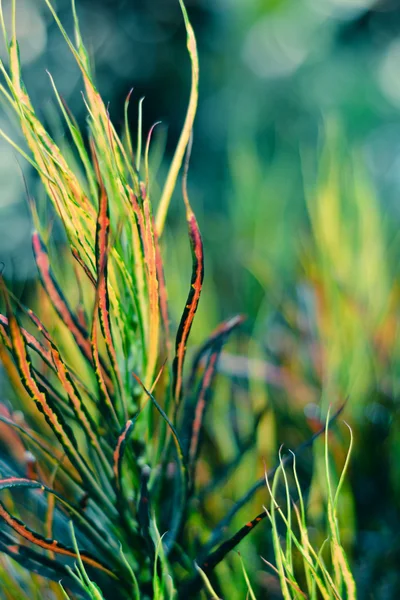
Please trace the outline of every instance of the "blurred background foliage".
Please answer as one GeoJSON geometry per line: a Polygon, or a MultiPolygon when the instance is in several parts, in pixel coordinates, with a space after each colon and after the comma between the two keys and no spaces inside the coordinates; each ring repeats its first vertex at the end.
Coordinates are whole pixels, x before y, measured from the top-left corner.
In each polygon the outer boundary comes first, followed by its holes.
{"type": "MultiPolygon", "coordinates": [[[[399,0],[188,0],[187,4],[198,40],[201,69],[200,100],[189,179],[189,190],[205,241],[206,283],[191,344],[200,343],[219,321],[238,311],[248,316],[241,338],[232,343],[223,356],[215,397],[207,418],[207,438],[200,476],[209,484],[209,464],[218,467],[232,463],[231,477],[218,483],[215,495],[200,505],[193,529],[205,542],[206,534],[263,472],[262,458],[272,467],[281,442],[291,449],[305,440],[328,405],[347,400],[345,416],[354,429],[355,443],[351,470],[341,509],[345,526],[343,534],[352,557],[360,598],[388,599],[400,596],[400,488],[399,345],[398,341],[400,181],[400,4],[399,0]],[[223,429],[226,417],[237,424],[236,438],[223,429]],[[234,467],[238,451],[244,457],[239,468],[234,467]]],[[[163,121],[154,136],[152,167],[161,183],[180,132],[188,99],[190,71],[185,49],[185,33],[177,0],[79,0],[78,7],[84,37],[95,61],[98,88],[109,107],[113,123],[122,131],[124,99],[133,86],[136,103],[144,95],[144,131],[158,120],[163,121]]],[[[80,123],[86,118],[79,73],[45,5],[38,0],[18,0],[17,28],[25,80],[38,113],[52,126],[58,141],[64,136],[46,70],[50,71],[62,96],[80,123]]],[[[30,220],[21,165],[30,194],[39,201],[43,193],[35,175],[2,141],[0,148],[0,260],[5,263],[7,276],[20,296],[31,295],[36,275],[31,255],[30,220]]],[[[190,261],[180,190],[175,194],[164,243],[172,320],[175,325],[185,300],[190,261]]],[[[275,576],[267,572],[258,554],[272,560],[270,533],[265,523],[241,548],[258,586],[272,597],[280,598],[275,576]]],[[[309,487],[309,504],[316,528],[323,517],[318,451],[303,458],[303,476],[309,487]]],[[[240,569],[235,555],[218,568],[227,598],[240,597],[230,572],[240,569]]],[[[259,511],[267,493],[262,489],[232,520],[231,533],[259,511]]],[[[339,466],[342,462],[347,442],[341,428],[331,446],[339,466]]],[[[57,0],[58,13],[69,32],[73,28],[69,0],[57,0]]],[[[5,110],[0,111],[0,127],[15,138],[16,133],[5,110]]],[[[130,119],[134,132],[137,127],[137,113],[131,108],[130,119]]],[[[1,391],[5,400],[8,392],[5,383],[1,391]]]]}

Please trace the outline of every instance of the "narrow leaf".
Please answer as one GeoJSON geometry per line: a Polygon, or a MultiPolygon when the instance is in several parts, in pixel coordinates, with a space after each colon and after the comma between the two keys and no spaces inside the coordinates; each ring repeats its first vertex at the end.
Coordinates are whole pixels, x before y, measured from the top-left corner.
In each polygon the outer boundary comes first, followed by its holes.
{"type": "Polygon", "coordinates": [[[186,346],[200,298],[204,274],[204,260],[202,240],[196,218],[187,200],[187,211],[186,211],[192,255],[192,272],[191,285],[185,307],[178,330],[176,340],[176,351],[173,368],[173,395],[177,406],[179,404],[182,388],[183,367],[186,351],[186,346]]]}

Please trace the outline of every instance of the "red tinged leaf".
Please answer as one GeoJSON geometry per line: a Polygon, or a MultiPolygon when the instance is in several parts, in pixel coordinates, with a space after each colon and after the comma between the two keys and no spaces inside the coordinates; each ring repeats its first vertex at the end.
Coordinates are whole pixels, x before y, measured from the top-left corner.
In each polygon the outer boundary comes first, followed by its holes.
{"type": "MultiPolygon", "coordinates": [[[[93,360],[90,341],[88,333],[82,326],[78,319],[71,309],[52,272],[47,251],[38,233],[34,232],[32,240],[34,253],[40,276],[43,285],[56,311],[61,319],[71,332],[78,346],[87,360],[93,364],[93,360]]],[[[108,387],[112,390],[112,382],[101,358],[99,357],[104,379],[108,387]]]]}
{"type": "MultiPolygon", "coordinates": [[[[107,351],[118,386],[121,396],[122,394],[122,385],[120,373],[112,334],[109,307],[109,298],[106,279],[106,273],[98,280],[98,306],[100,327],[105,343],[107,351]]],[[[104,367],[99,357],[104,379],[111,394],[113,391],[113,387],[111,386],[107,375],[104,371],[104,367]]]]}
{"type": "Polygon", "coordinates": [[[53,343],[51,343],[51,349],[54,362],[57,370],[57,374],[64,390],[68,396],[78,420],[94,448],[101,454],[101,451],[98,440],[98,434],[95,430],[95,426],[81,398],[78,390],[72,379],[68,370],[61,358],[61,357],[57,349],[53,343]]]}
{"type": "Polygon", "coordinates": [[[0,313],[0,337],[5,347],[10,350],[12,349],[12,344],[7,331],[8,327],[8,319],[0,313]]]}
{"type": "MultiPolygon", "coordinates": [[[[24,309],[26,313],[45,339],[50,349],[50,351],[42,346],[44,352],[49,358],[48,363],[54,371],[68,396],[72,405],[74,412],[94,447],[102,454],[101,450],[98,443],[98,436],[94,433],[95,425],[81,399],[79,392],[75,383],[48,331],[40,320],[31,309],[24,309]]],[[[45,386],[56,398],[60,397],[56,391],[47,380],[45,386]]],[[[43,379],[40,375],[40,383],[43,383],[43,379]]],[[[34,337],[27,334],[31,338],[36,341],[34,337]]]]}
{"type": "MultiPolygon", "coordinates": [[[[53,342],[48,332],[43,324],[31,309],[27,309],[23,305],[19,303],[21,308],[44,337],[50,349],[44,347],[37,339],[21,327],[21,331],[28,346],[35,350],[42,359],[52,370],[61,382],[64,390],[68,392],[69,398],[76,416],[85,429],[91,444],[97,448],[98,453],[108,471],[111,467],[104,459],[102,451],[98,443],[97,439],[96,427],[81,398],[77,385],[82,388],[87,396],[96,404],[96,400],[91,393],[73,370],[65,364],[56,346],[53,342]],[[67,390],[73,390],[72,396],[67,390]]],[[[43,374],[33,367],[33,372],[37,381],[59,406],[66,410],[68,416],[73,416],[66,401],[43,374]]],[[[0,336],[3,336],[6,330],[2,331],[2,322],[8,327],[8,319],[0,314],[0,336]]],[[[7,337],[5,343],[10,351],[12,348],[11,340],[7,337]]]]}
{"type": "Polygon", "coordinates": [[[57,348],[47,332],[42,325],[42,331],[48,341],[51,351],[51,355],[56,369],[56,373],[64,391],[66,392],[78,421],[87,437],[91,445],[96,451],[102,462],[103,466],[109,475],[112,470],[106,459],[99,442],[99,435],[95,424],[81,397],[80,393],[76,385],[57,348]]]}
{"type": "Polygon", "coordinates": [[[93,361],[95,369],[95,373],[98,385],[99,392],[102,403],[106,412],[111,419],[117,431],[120,427],[120,425],[116,410],[108,390],[101,364],[100,359],[98,343],[98,335],[97,330],[99,319],[98,313],[99,311],[99,294],[102,286],[98,284],[94,309],[91,336],[91,344],[93,361]]]}
{"type": "Polygon", "coordinates": [[[35,403],[38,409],[44,416],[47,422],[63,448],[68,458],[75,467],[83,479],[90,487],[93,493],[100,502],[107,507],[111,514],[115,514],[114,506],[98,485],[85,461],[79,451],[76,439],[71,428],[65,420],[59,408],[54,404],[48,402],[49,396],[42,391],[37,382],[31,365],[28,359],[25,343],[19,324],[12,311],[7,290],[2,277],[0,275],[0,286],[6,302],[9,328],[14,358],[23,384],[27,392],[35,403]]]}
{"type": "Polygon", "coordinates": [[[7,292],[2,277],[0,277],[0,285],[6,301],[8,316],[8,322],[12,345],[13,352],[22,381],[27,391],[45,417],[55,434],[66,450],[73,456],[76,454],[76,441],[72,431],[59,414],[52,408],[48,404],[46,396],[38,387],[32,372],[32,368],[29,362],[22,333],[18,323],[12,312],[7,292]]]}
{"type": "MultiPolygon", "coordinates": [[[[77,554],[73,549],[66,546],[60,542],[54,539],[47,539],[31,530],[21,521],[9,513],[1,501],[0,503],[0,517],[17,533],[26,540],[38,547],[58,554],[74,558],[77,558],[77,554]]],[[[114,579],[118,578],[112,571],[102,564],[99,560],[84,552],[80,552],[80,556],[83,562],[93,567],[101,570],[105,572],[114,579]]]]}
{"type": "MultiPolygon", "coordinates": [[[[107,385],[101,363],[99,351],[98,330],[99,320],[102,321],[101,316],[99,319],[100,304],[104,302],[104,296],[106,288],[106,284],[105,279],[107,263],[106,236],[104,231],[104,227],[108,227],[104,221],[101,225],[97,224],[96,239],[97,279],[97,284],[91,334],[91,346],[93,362],[101,401],[105,409],[117,430],[120,428],[118,416],[107,385]],[[99,233],[99,226],[101,230],[99,233]],[[100,249],[104,246],[103,250],[100,249]]],[[[99,214],[104,210],[104,205],[103,208],[99,207],[99,214]]],[[[100,205],[102,201],[100,198],[100,205]]]]}
{"type": "MultiPolygon", "coordinates": [[[[0,552],[4,553],[9,556],[23,567],[28,570],[41,576],[47,579],[59,582],[62,578],[63,581],[68,580],[68,589],[75,590],[78,594],[81,589],[70,577],[69,573],[65,565],[59,563],[55,560],[51,559],[41,552],[37,552],[25,544],[18,544],[14,538],[8,535],[5,531],[0,531],[0,552]]],[[[16,597],[8,595],[7,598],[10,600],[16,597]]],[[[27,596],[24,595],[21,599],[27,600],[27,596]]],[[[10,594],[13,591],[9,590],[10,594]]]]}
{"type": "Polygon", "coordinates": [[[131,191],[130,196],[131,204],[137,223],[141,246],[140,251],[143,256],[142,260],[146,279],[148,299],[148,314],[146,320],[148,324],[146,333],[148,339],[146,352],[148,359],[144,379],[146,386],[150,387],[154,374],[159,354],[160,312],[164,321],[164,327],[168,322],[166,303],[166,294],[164,276],[162,270],[161,257],[159,253],[150,201],[146,193],[146,188],[142,184],[141,191],[143,203],[139,204],[137,197],[131,191]]]}
{"type": "Polygon", "coordinates": [[[204,260],[202,239],[195,216],[189,206],[187,209],[187,216],[192,256],[192,273],[191,284],[185,308],[179,326],[176,339],[176,352],[173,369],[173,394],[177,405],[180,399],[182,388],[183,367],[186,351],[186,346],[200,298],[204,274],[204,260]]]}
{"type": "MultiPolygon", "coordinates": [[[[21,332],[25,340],[26,344],[36,352],[45,363],[52,368],[54,368],[54,364],[52,361],[51,355],[47,349],[32,335],[28,331],[21,327],[21,332]]],[[[8,335],[8,319],[4,315],[0,314],[0,337],[2,337],[4,344],[10,349],[12,348],[12,344],[10,339],[8,335]]]]}
{"type": "Polygon", "coordinates": [[[123,389],[112,332],[109,307],[110,309],[108,286],[108,264],[110,223],[109,206],[107,193],[102,178],[93,141],[91,145],[92,151],[93,162],[100,190],[99,204],[96,227],[96,241],[95,248],[97,275],[97,289],[98,307],[100,326],[105,343],[108,355],[118,386],[121,397],[122,399],[123,389]]]}
{"type": "Polygon", "coordinates": [[[148,358],[145,379],[145,384],[149,386],[154,374],[158,356],[160,311],[159,304],[159,282],[158,277],[156,240],[154,228],[154,221],[151,212],[150,202],[143,185],[141,191],[143,199],[142,207],[140,206],[137,198],[132,192],[130,195],[131,205],[136,218],[142,247],[143,259],[144,264],[149,304],[148,325],[148,345],[147,352],[148,358]]]}
{"type": "Polygon", "coordinates": [[[146,197],[143,203],[146,230],[145,233],[145,263],[146,267],[150,315],[149,313],[150,336],[148,350],[149,361],[147,365],[146,384],[150,385],[150,381],[152,380],[157,362],[159,347],[159,327],[160,321],[159,298],[159,286],[157,274],[156,252],[153,225],[153,219],[149,199],[146,197]]]}
{"type": "Polygon", "coordinates": [[[176,353],[173,366],[173,382],[172,389],[177,411],[181,395],[182,387],[183,369],[187,342],[200,299],[204,275],[204,256],[202,239],[196,218],[191,207],[188,195],[187,186],[188,171],[193,139],[191,132],[187,150],[182,179],[182,189],[183,197],[186,209],[186,217],[188,225],[188,231],[192,256],[192,270],[191,285],[183,314],[181,319],[176,338],[176,353]]]}
{"type": "MultiPolygon", "coordinates": [[[[52,362],[48,364],[56,374],[58,376],[56,365],[52,355],[53,355],[54,350],[58,353],[59,359],[62,360],[57,348],[44,325],[33,311],[24,307],[23,305],[19,303],[20,306],[44,337],[50,348],[53,347],[52,352],[44,348],[47,356],[49,356],[52,362]]],[[[76,383],[81,388],[94,404],[96,404],[96,399],[84,383],[73,369],[62,361],[64,364],[64,369],[67,370],[75,388],[77,390],[76,383]]],[[[59,395],[50,384],[50,382],[46,380],[46,386],[50,389],[54,395],[59,397],[59,395]]],[[[21,329],[24,334],[24,330],[21,327],[21,329]]],[[[36,371],[35,369],[35,373],[40,376],[36,371]]]]}
{"type": "Polygon", "coordinates": [[[145,240],[146,234],[144,219],[142,208],[139,204],[137,197],[131,190],[130,193],[131,204],[132,208],[137,221],[138,226],[141,240],[145,240]]]}
{"type": "MultiPolygon", "coordinates": [[[[53,359],[51,352],[32,335],[28,331],[21,327],[21,332],[28,347],[34,350],[43,361],[58,375],[56,366],[53,359]]],[[[12,351],[12,344],[8,334],[8,320],[4,315],[0,314],[0,337],[7,348],[12,351]]],[[[22,309],[41,333],[49,340],[50,338],[43,324],[33,312],[33,311],[24,307],[19,303],[22,309]]],[[[49,381],[43,379],[42,374],[33,368],[35,375],[40,381],[41,385],[44,385],[58,402],[62,401],[61,397],[57,391],[51,386],[49,381]]],[[[90,392],[76,374],[69,367],[69,372],[73,377],[85,391],[92,401],[95,401],[90,392]]]]}

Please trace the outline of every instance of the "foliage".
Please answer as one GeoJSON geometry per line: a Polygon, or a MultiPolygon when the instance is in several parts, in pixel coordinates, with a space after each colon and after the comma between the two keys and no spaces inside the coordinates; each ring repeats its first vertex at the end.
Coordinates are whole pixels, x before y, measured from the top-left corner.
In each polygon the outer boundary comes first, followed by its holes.
{"type": "MultiPolygon", "coordinates": [[[[270,512],[261,513],[224,541],[226,528],[264,482],[262,477],[231,508],[211,532],[207,543],[194,538],[189,529],[197,521],[197,482],[204,421],[210,402],[223,345],[244,320],[240,315],[224,321],[196,351],[188,377],[184,371],[188,341],[202,291],[204,271],[203,246],[198,224],[188,199],[187,181],[192,131],[197,104],[198,68],[196,41],[183,3],[181,2],[192,66],[192,87],[185,123],[156,212],[150,161],[153,126],[143,144],[141,102],[138,117],[138,134],[135,150],[128,124],[130,92],[125,103],[125,130],[120,138],[95,84],[92,69],[81,35],[74,2],[75,42],[66,33],[50,0],[45,0],[82,74],[89,135],[82,133],[49,74],[50,81],[69,136],[67,149],[56,143],[34,108],[23,83],[16,32],[16,8],[14,0],[10,40],[2,12],[1,21],[9,62],[0,66],[6,84],[0,88],[3,98],[18,120],[27,148],[18,145],[2,130],[3,137],[37,170],[53,211],[38,202],[30,202],[35,229],[31,243],[41,283],[36,311],[25,307],[0,278],[6,314],[0,316],[1,358],[24,415],[2,408],[1,420],[10,439],[7,458],[1,458],[1,507],[0,550],[6,555],[0,575],[12,598],[52,593],[54,597],[85,597],[152,598],[193,597],[203,585],[212,590],[218,581],[213,572],[229,552],[263,520],[271,515],[277,560],[281,558],[274,519],[274,485],[270,512]],[[164,245],[161,237],[168,208],[186,152],[182,188],[192,259],[192,278],[173,346],[163,259],[164,245]],[[64,236],[66,251],[57,258],[54,235],[64,236]],[[33,452],[37,460],[27,462],[26,449],[33,452]],[[20,566],[36,574],[27,578],[20,566]],[[62,587],[44,582],[62,580],[62,587]],[[199,565],[196,572],[192,561],[196,555],[199,565]]],[[[341,548],[335,519],[336,499],[328,499],[329,530],[335,549],[341,548]]],[[[237,457],[215,477],[215,487],[240,464],[244,451],[240,449],[237,457]]],[[[279,566],[282,590],[291,565],[279,566]]],[[[244,588],[254,598],[252,585],[243,566],[244,588]]],[[[264,406],[254,414],[255,427],[264,416],[264,406]]],[[[243,447],[253,446],[253,430],[243,447]]],[[[309,548],[304,529],[300,543],[309,548]]],[[[321,427],[308,445],[325,429],[321,427]]]]}
{"type": "Polygon", "coordinates": [[[271,525],[277,567],[270,565],[278,573],[284,600],[295,600],[303,598],[331,600],[338,598],[356,599],[356,586],[348,562],[345,550],[341,543],[338,516],[339,499],[351,452],[352,438],[341,476],[335,491],[332,485],[329,460],[328,443],[329,432],[327,427],[325,435],[325,450],[324,455],[326,483],[326,494],[327,536],[319,550],[315,549],[310,539],[310,526],[307,521],[305,503],[296,469],[296,460],[293,456],[293,474],[299,500],[292,505],[288,478],[282,458],[280,458],[280,465],[274,477],[271,488],[267,478],[267,483],[271,498],[270,508],[266,509],[271,525]],[[286,496],[286,510],[282,509],[277,500],[277,490],[282,477],[286,496]],[[296,561],[297,553],[300,557],[305,585],[303,586],[297,573],[300,569],[296,561]],[[281,541],[279,525],[279,518],[283,522],[286,533],[284,546],[281,541]],[[329,565],[327,565],[327,548],[328,552],[329,565]]]}
{"type": "Polygon", "coordinates": [[[197,103],[197,58],[195,38],[182,3],[194,76],[188,113],[160,206],[160,217],[154,216],[150,195],[150,130],[142,153],[141,115],[135,155],[128,126],[123,144],[111,122],[108,111],[94,85],[88,56],[82,41],[74,3],[75,45],[65,32],[50,1],[46,2],[82,73],[88,117],[89,139],[87,143],[49,76],[77,158],[64,155],[37,116],[22,82],[16,30],[16,7],[14,1],[11,40],[2,17],[4,37],[9,50],[9,66],[0,65],[8,88],[0,89],[18,119],[30,153],[8,140],[35,167],[62,223],[68,245],[74,265],[75,280],[70,291],[58,280],[49,251],[50,236],[32,203],[32,211],[36,229],[32,239],[34,255],[44,291],[39,316],[13,299],[1,279],[7,314],[1,317],[2,356],[6,371],[35,427],[19,426],[12,415],[2,417],[4,423],[17,429],[39,455],[35,476],[27,478],[4,465],[1,487],[4,491],[24,489],[39,503],[45,515],[40,532],[11,495],[0,506],[1,516],[16,535],[2,534],[2,550],[23,566],[56,581],[62,578],[66,590],[84,586],[90,597],[100,596],[96,583],[91,584],[86,573],[122,597],[129,597],[137,587],[160,598],[173,593],[169,564],[181,542],[199,448],[201,426],[222,344],[242,319],[233,319],[222,325],[197,356],[191,375],[191,387],[187,389],[182,378],[187,342],[200,297],[203,278],[203,252],[201,236],[186,190],[188,156],[182,183],[193,262],[193,273],[186,305],[177,331],[175,353],[171,349],[167,300],[159,240],[165,216],[191,132],[197,103]],[[74,544],[58,540],[58,534],[68,519],[74,522],[74,544]],[[78,575],[69,569],[64,557],[78,560],[78,575]],[[167,533],[162,543],[153,516],[167,533]],[[35,404],[39,414],[32,414],[31,405],[35,404]],[[198,395],[189,393],[198,386],[198,395]]]}

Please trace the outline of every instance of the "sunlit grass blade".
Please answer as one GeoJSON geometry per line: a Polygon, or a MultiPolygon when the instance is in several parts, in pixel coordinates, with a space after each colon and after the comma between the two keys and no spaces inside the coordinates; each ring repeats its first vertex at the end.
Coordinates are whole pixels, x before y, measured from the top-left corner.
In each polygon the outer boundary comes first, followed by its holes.
{"type": "Polygon", "coordinates": [[[58,103],[68,127],[75,145],[78,151],[81,160],[84,167],[92,198],[96,198],[97,192],[94,171],[90,161],[89,156],[85,148],[84,140],[77,124],[70,113],[64,101],[61,97],[58,91],[53,78],[51,74],[48,71],[48,75],[58,103]]]}
{"type": "Polygon", "coordinates": [[[240,554],[241,553],[238,553],[244,578],[247,586],[249,598],[252,600],[256,600],[256,597],[251,584],[242,558],[240,554]]]}
{"type": "Polygon", "coordinates": [[[200,567],[201,566],[196,565],[196,569],[207,590],[210,595],[211,600],[221,600],[214,590],[208,577],[204,570],[200,567]]]}
{"type": "Polygon", "coordinates": [[[160,317],[159,296],[159,285],[157,273],[156,247],[155,244],[155,233],[153,229],[153,218],[151,208],[150,200],[147,189],[146,194],[143,200],[144,236],[142,240],[144,247],[144,257],[146,269],[148,295],[149,301],[149,312],[148,316],[149,328],[148,357],[145,379],[146,386],[150,386],[153,379],[156,367],[159,350],[160,317]]]}
{"type": "Polygon", "coordinates": [[[187,46],[191,62],[191,72],[192,74],[190,98],[185,120],[181,134],[167,177],[160,200],[156,218],[156,229],[159,236],[162,234],[170,202],[188,145],[191,137],[198,104],[199,66],[196,39],[183,0],[179,0],[184,19],[187,35],[187,46]]]}
{"type": "Polygon", "coordinates": [[[76,574],[75,576],[71,568],[68,568],[70,575],[74,577],[76,581],[80,582],[83,590],[89,594],[91,600],[104,600],[104,598],[99,587],[95,583],[91,581],[86,571],[84,563],[84,557],[78,546],[75,534],[74,527],[72,522],[70,522],[71,538],[72,536],[73,547],[75,551],[77,560],[77,564],[75,567],[76,574]]]}

